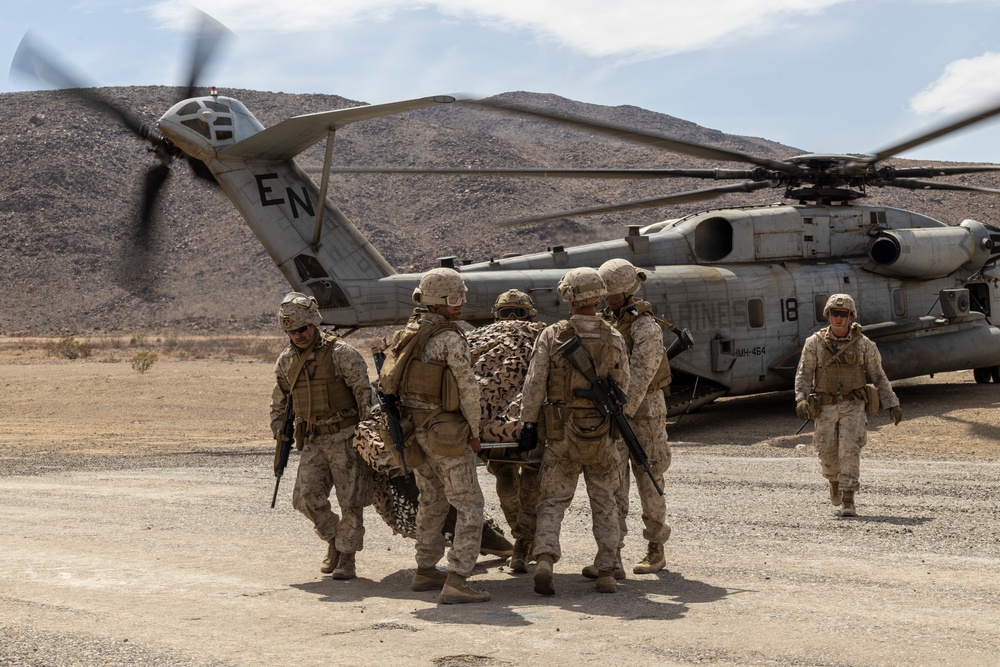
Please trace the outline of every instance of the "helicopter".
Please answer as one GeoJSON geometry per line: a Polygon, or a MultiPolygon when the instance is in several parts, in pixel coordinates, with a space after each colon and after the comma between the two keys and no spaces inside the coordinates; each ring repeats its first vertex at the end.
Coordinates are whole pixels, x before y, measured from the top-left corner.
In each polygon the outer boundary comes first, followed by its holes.
{"type": "Polygon", "coordinates": [[[730,184],[617,204],[539,214],[503,222],[514,226],[570,217],[709,200],[724,194],[779,188],[790,202],[706,210],[644,226],[635,225],[620,239],[462,264],[447,256],[439,262],[460,271],[469,290],[462,318],[474,326],[492,321],[495,296],[514,287],[533,296],[540,320],[553,323],[567,316],[554,286],[569,269],[624,257],[648,275],[637,296],[651,302],[658,313],[690,332],[691,349],[671,357],[673,377],[667,401],[671,415],[695,409],[722,397],[790,389],[804,339],[824,325],[823,306],[831,293],[852,293],[866,334],[878,343],[887,376],[893,380],[971,368],[978,383],[1000,382],[1000,328],[990,321],[1000,310],[1000,227],[970,219],[954,227],[910,210],[857,204],[870,187],[959,190],[1000,194],[1000,190],[931,180],[937,177],[1000,170],[999,166],[893,167],[884,162],[901,152],[1000,114],[999,105],[869,155],[807,154],[776,160],[578,117],[491,100],[462,100],[448,94],[295,116],[265,128],[240,101],[217,93],[195,96],[197,76],[228,30],[203,14],[189,81],[178,101],[151,125],[84,86],[25,37],[11,68],[78,93],[85,102],[107,111],[147,144],[156,161],[147,173],[136,238],[147,236],[158,196],[176,159],[187,161],[198,175],[220,186],[291,286],[318,299],[324,324],[347,330],[405,323],[412,311],[411,295],[423,273],[398,273],[329,197],[330,174],[346,172],[577,178],[693,178],[736,181],[730,184]],[[695,157],[750,164],[751,168],[616,170],[584,169],[357,169],[333,167],[333,136],[345,125],[431,106],[466,103],[497,112],[554,122],[695,157]],[[327,142],[319,185],[294,158],[323,139],[327,142]]]}

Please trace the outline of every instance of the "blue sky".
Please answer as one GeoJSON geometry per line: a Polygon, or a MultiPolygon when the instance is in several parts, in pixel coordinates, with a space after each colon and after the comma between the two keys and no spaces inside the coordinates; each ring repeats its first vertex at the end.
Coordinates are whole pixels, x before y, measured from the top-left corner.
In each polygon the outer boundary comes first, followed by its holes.
{"type": "MultiPolygon", "coordinates": [[[[6,0],[0,19],[0,61],[9,64],[18,42],[29,29],[98,85],[175,85],[183,80],[191,5],[201,8],[229,27],[237,35],[203,79],[205,85],[298,93],[327,93],[371,103],[458,92],[486,95],[519,90],[549,93],[596,104],[640,106],[726,132],[768,138],[812,152],[871,152],[942,123],[958,113],[1000,101],[1000,0],[519,0],[286,0],[216,0],[212,3],[152,2],[105,0],[6,0]]],[[[939,140],[904,155],[911,158],[1000,163],[1000,117],[953,138],[939,140]]],[[[0,92],[36,89],[39,83],[0,76],[0,92]]]]}

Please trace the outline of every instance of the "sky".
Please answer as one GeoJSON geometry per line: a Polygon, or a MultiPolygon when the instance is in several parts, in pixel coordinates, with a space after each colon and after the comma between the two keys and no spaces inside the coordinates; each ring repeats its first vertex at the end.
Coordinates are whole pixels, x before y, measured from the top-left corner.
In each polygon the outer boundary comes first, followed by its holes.
{"type": "MultiPolygon", "coordinates": [[[[102,0],[5,0],[0,19],[0,62],[9,64],[20,40],[29,31],[95,85],[179,85],[184,81],[194,6],[226,25],[235,35],[202,78],[205,85],[293,93],[325,93],[373,104],[454,92],[488,96],[509,91],[549,93],[592,104],[637,106],[677,117],[727,133],[760,137],[816,153],[870,153],[1000,101],[1000,0],[536,0],[215,0],[210,3],[102,0]]],[[[913,159],[1000,163],[1000,116],[957,135],[935,141],[901,155],[913,159]]],[[[42,84],[14,75],[0,78],[0,93],[44,88],[42,84]]]]}

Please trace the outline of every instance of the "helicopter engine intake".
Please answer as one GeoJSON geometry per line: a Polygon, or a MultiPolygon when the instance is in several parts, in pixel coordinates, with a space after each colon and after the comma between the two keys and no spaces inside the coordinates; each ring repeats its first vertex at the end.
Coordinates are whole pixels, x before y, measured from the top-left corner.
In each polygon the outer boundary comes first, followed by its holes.
{"type": "Polygon", "coordinates": [[[868,245],[868,255],[871,262],[865,268],[880,274],[906,278],[918,278],[927,279],[944,277],[962,268],[973,272],[981,268],[1000,251],[1000,247],[995,247],[993,235],[985,225],[973,220],[966,220],[956,227],[936,227],[905,229],[880,229],[868,245]]]}

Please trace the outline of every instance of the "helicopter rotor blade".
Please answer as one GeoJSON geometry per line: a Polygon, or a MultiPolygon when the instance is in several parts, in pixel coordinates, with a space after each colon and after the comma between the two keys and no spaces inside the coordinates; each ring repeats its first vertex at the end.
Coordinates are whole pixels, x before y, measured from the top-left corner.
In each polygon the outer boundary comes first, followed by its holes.
{"type": "Polygon", "coordinates": [[[898,154],[974,124],[981,122],[1000,114],[1000,103],[964,117],[958,120],[881,150],[871,155],[867,162],[871,163],[881,161],[898,154]]]}
{"type": "Polygon", "coordinates": [[[170,166],[164,162],[160,162],[149,169],[145,174],[142,198],[134,239],[141,248],[148,251],[155,212],[160,192],[170,175],[170,166]]]}
{"type": "Polygon", "coordinates": [[[930,166],[906,168],[893,168],[892,172],[895,177],[928,177],[969,174],[1000,171],[1000,166],[994,165],[981,165],[983,166],[953,167],[934,167],[930,166]]]}
{"type": "Polygon", "coordinates": [[[714,160],[745,162],[790,175],[800,175],[802,170],[796,165],[783,161],[759,157],[736,151],[693,142],[689,142],[657,134],[642,132],[621,125],[599,122],[568,114],[557,114],[494,100],[464,100],[463,103],[476,105],[508,112],[546,119],[574,126],[585,131],[591,131],[660,148],[695,157],[714,160]]]}
{"type": "Polygon", "coordinates": [[[192,50],[188,79],[181,100],[193,97],[200,77],[205,67],[213,58],[216,52],[233,34],[228,28],[206,13],[196,9],[198,17],[198,29],[193,41],[194,47],[192,50]]]}
{"type": "Polygon", "coordinates": [[[763,188],[774,187],[769,181],[747,181],[742,183],[679,193],[664,196],[649,198],[611,205],[575,209],[523,217],[498,222],[493,224],[503,227],[516,226],[555,219],[615,212],[644,209],[668,205],[689,203],[713,199],[724,194],[740,192],[752,192],[763,188]]]}
{"type": "Polygon", "coordinates": [[[989,188],[977,186],[936,182],[905,178],[896,178],[886,183],[886,185],[914,190],[940,190],[961,191],[1000,194],[1000,189],[989,188]]]}
{"type": "MultiPolygon", "coordinates": [[[[541,168],[529,169],[500,168],[494,169],[434,169],[371,167],[337,167],[329,169],[330,173],[353,174],[439,175],[444,176],[485,176],[563,178],[620,179],[696,178],[717,180],[738,179],[754,179],[758,170],[690,169],[587,169],[583,168],[569,169],[560,168],[550,169],[541,168]]],[[[322,167],[309,167],[304,169],[308,173],[322,173],[322,167]]]]}

